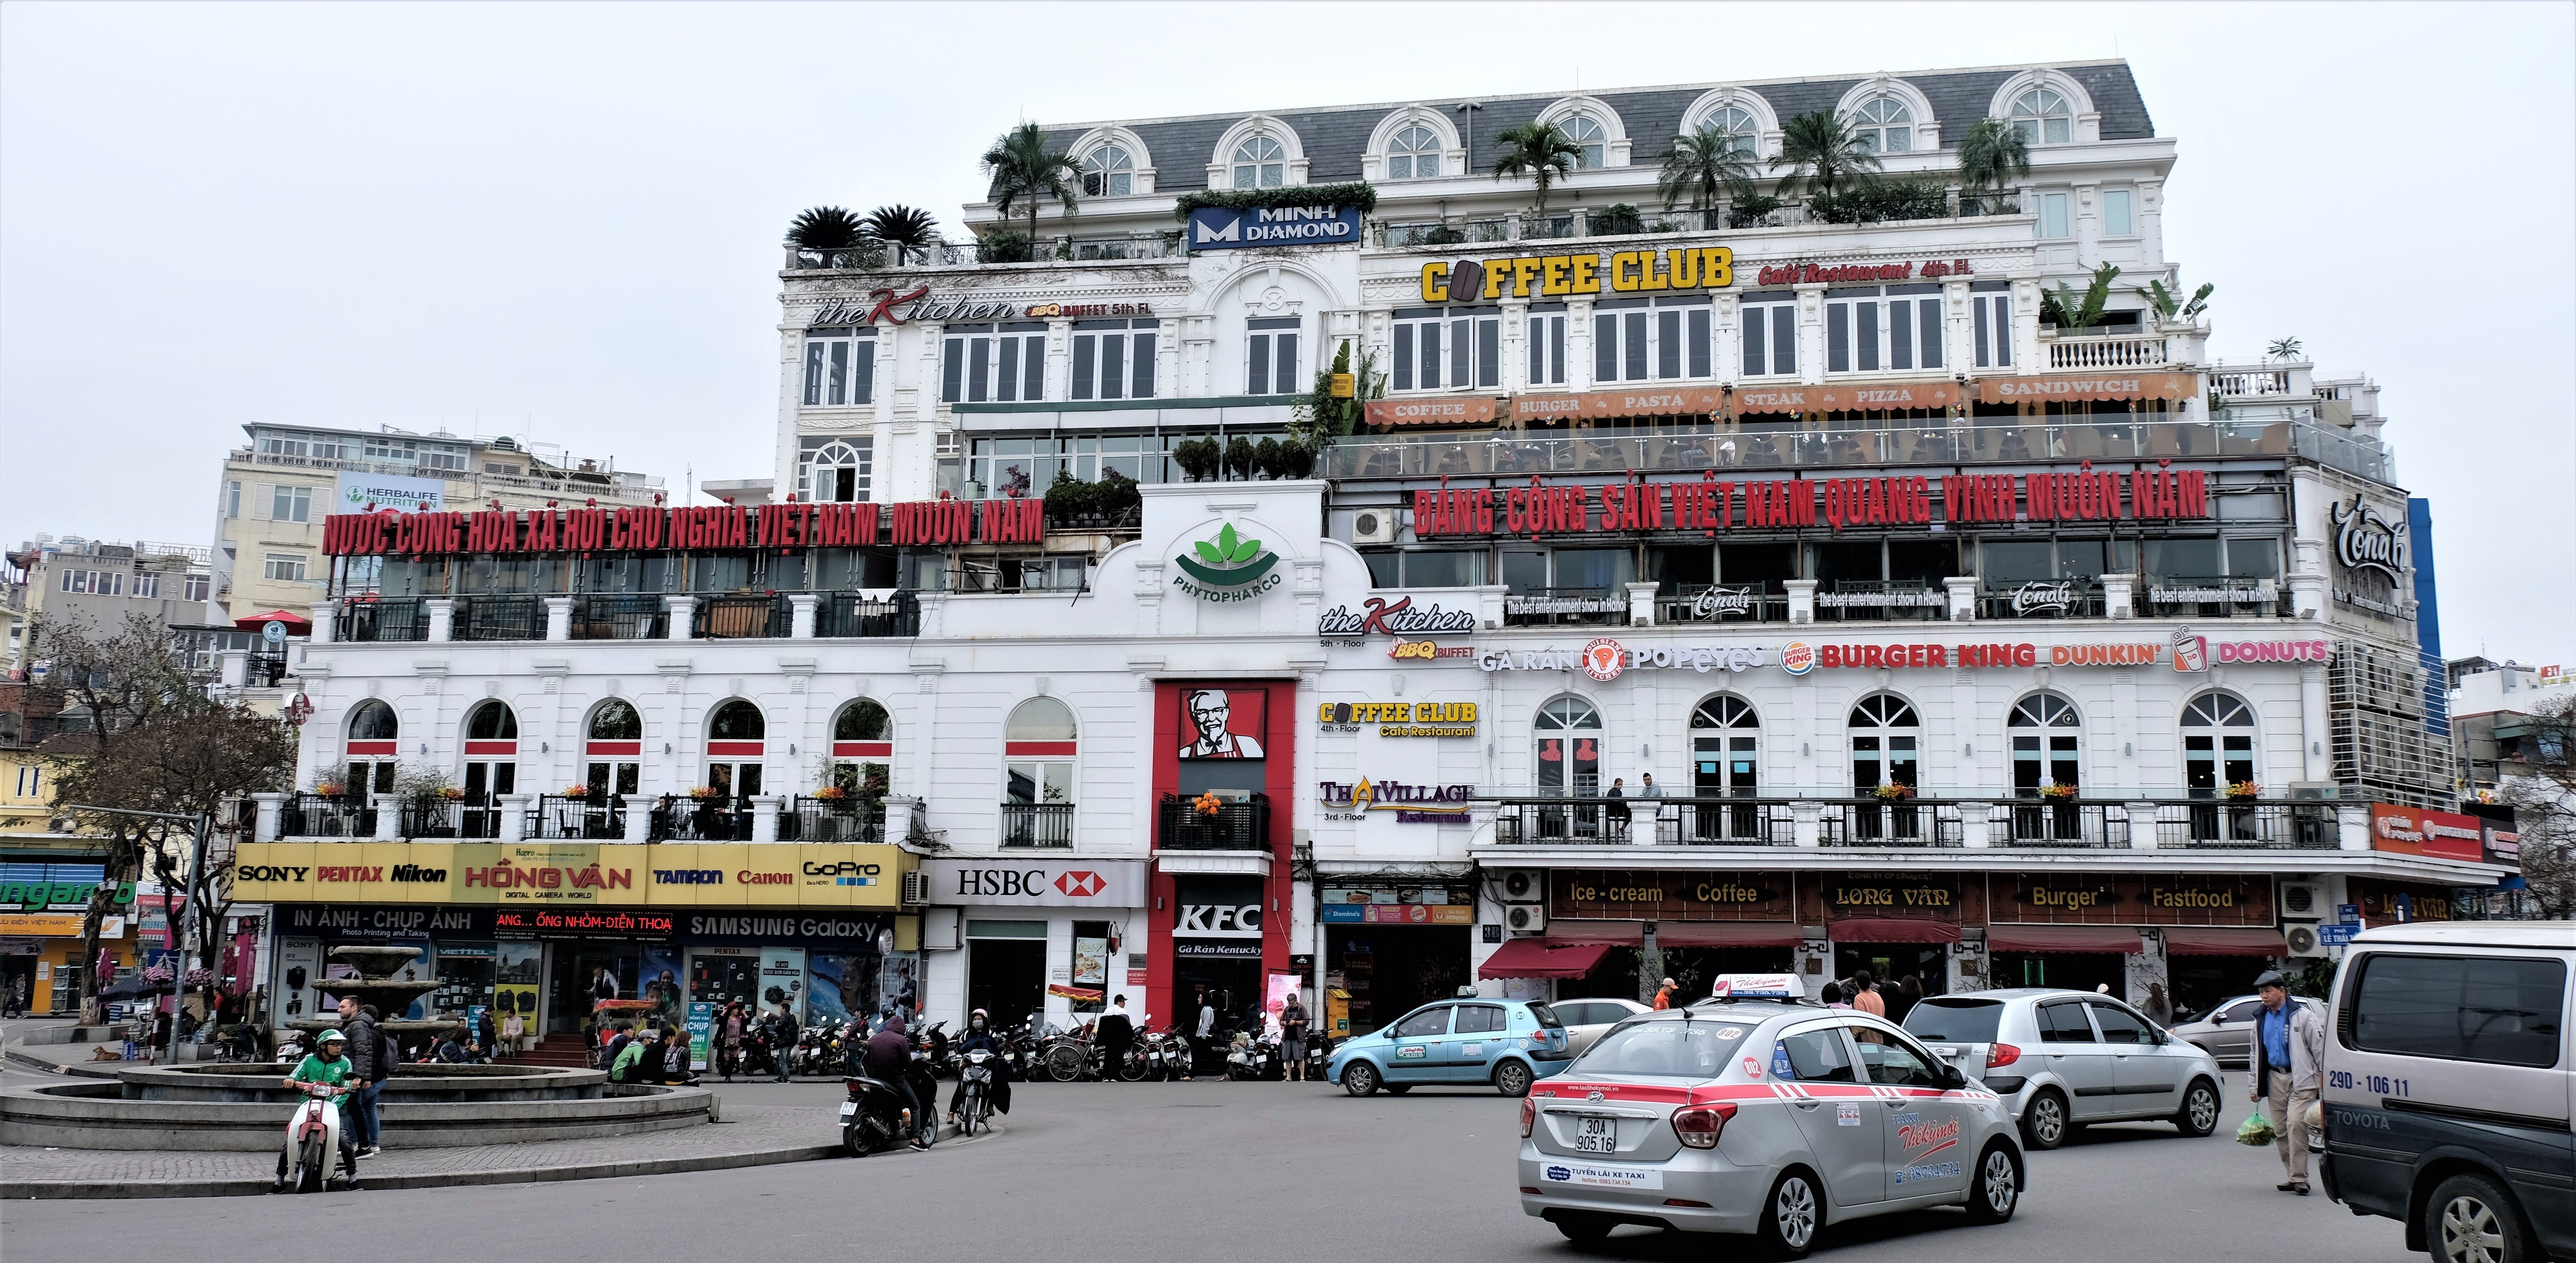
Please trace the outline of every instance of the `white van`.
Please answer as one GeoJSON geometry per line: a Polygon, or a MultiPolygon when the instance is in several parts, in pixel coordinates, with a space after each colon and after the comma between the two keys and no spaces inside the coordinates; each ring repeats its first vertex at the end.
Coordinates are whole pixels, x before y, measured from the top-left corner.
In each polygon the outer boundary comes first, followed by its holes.
{"type": "Polygon", "coordinates": [[[2321,1094],[2326,1153],[2320,1164],[2324,1190],[2358,1214],[2377,1214],[2404,1222],[2408,1249],[2427,1250],[2444,1263],[2525,1263],[2576,1257],[2576,1048],[2568,1025],[2576,970],[2576,923],[2493,921],[2402,925],[2370,929],[2355,937],[2336,982],[2321,1094]]]}

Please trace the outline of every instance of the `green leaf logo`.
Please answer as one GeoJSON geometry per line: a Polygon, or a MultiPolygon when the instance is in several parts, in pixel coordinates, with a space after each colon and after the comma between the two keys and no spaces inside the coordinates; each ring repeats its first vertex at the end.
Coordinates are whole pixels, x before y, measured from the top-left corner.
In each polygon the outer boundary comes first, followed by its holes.
{"type": "Polygon", "coordinates": [[[1226,558],[1213,543],[1198,540],[1193,546],[1198,555],[1204,560],[1213,565],[1225,564],[1226,558]]]}
{"type": "Polygon", "coordinates": [[[1248,562],[1261,553],[1261,540],[1245,538],[1232,552],[1230,559],[1237,563],[1248,562]]]}

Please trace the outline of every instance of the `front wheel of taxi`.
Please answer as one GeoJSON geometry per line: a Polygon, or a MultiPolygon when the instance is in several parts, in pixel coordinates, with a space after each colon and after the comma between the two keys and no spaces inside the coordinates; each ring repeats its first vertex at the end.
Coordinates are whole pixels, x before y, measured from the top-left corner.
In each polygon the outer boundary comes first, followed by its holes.
{"type": "Polygon", "coordinates": [[[1989,1146],[1979,1160],[1975,1179],[1966,1208],[1970,1220],[1977,1223],[1994,1224],[2009,1221],[2017,1207],[2021,1181],[2020,1166],[2007,1146],[1997,1143],[1989,1146]]]}
{"type": "Polygon", "coordinates": [[[1492,1076],[1492,1083],[1502,1095],[1512,1098],[1525,1097],[1531,1089],[1533,1081],[1532,1069],[1518,1061],[1506,1060],[1497,1067],[1492,1076]]]}
{"type": "Polygon", "coordinates": [[[1349,1095],[1356,1097],[1366,1097],[1374,1094],[1380,1086],[1380,1078],[1374,1066],[1365,1060],[1354,1060],[1343,1071],[1342,1084],[1349,1095]]]}
{"type": "Polygon", "coordinates": [[[1801,1168],[1785,1173],[1775,1185],[1764,1205],[1758,1234],[1767,1257],[1779,1259],[1800,1259],[1806,1257],[1813,1246],[1822,1215],[1822,1201],[1812,1176],[1801,1168]]]}

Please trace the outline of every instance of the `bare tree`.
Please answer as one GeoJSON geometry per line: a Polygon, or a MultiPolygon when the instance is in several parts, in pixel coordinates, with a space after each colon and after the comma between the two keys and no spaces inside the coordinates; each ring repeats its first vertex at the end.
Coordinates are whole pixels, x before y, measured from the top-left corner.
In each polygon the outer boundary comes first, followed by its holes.
{"type": "Polygon", "coordinates": [[[2576,918],[2576,697],[2560,697],[2538,704],[2524,717],[2498,779],[2497,801],[2514,808],[2521,841],[2521,867],[2528,892],[2546,918],[2576,918]]]}

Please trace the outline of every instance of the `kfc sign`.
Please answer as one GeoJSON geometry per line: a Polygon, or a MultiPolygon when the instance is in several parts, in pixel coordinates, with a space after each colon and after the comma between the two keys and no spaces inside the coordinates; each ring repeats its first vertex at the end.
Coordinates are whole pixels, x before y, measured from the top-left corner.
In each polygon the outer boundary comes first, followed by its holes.
{"type": "Polygon", "coordinates": [[[1066,860],[976,859],[924,859],[919,870],[929,879],[932,903],[963,906],[1130,908],[1144,905],[1144,862],[1128,860],[1066,860]]]}

